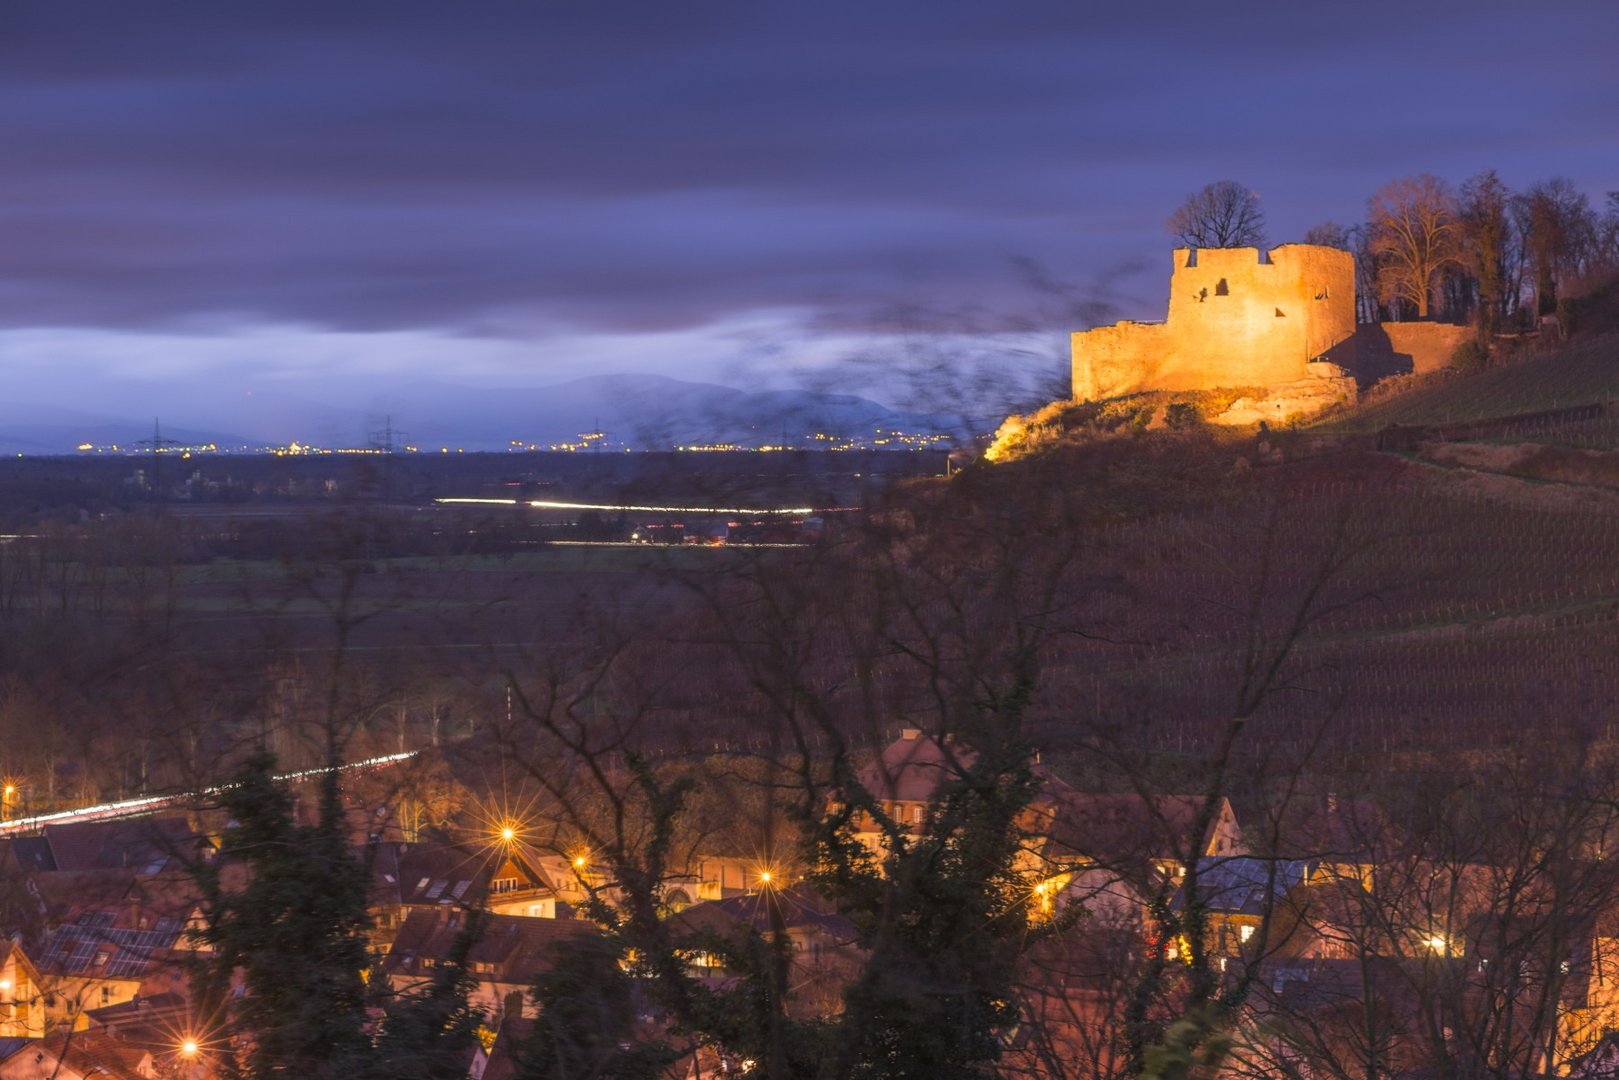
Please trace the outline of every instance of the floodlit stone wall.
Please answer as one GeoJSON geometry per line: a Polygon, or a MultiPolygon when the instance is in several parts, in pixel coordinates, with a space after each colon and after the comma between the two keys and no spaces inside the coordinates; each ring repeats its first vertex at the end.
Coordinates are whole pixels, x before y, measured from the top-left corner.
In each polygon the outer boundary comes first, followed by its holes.
{"type": "Polygon", "coordinates": [[[1343,249],[1293,243],[1270,250],[1267,261],[1256,248],[1176,249],[1167,317],[1164,323],[1125,322],[1072,335],[1073,392],[1077,400],[1094,400],[1150,390],[1181,391],[1250,386],[1267,387],[1299,382],[1315,375],[1338,377],[1354,366],[1355,298],[1353,257],[1343,249]]]}
{"type": "Polygon", "coordinates": [[[1412,371],[1417,374],[1424,374],[1447,367],[1457,349],[1477,336],[1472,327],[1428,322],[1380,323],[1380,328],[1386,335],[1393,353],[1398,357],[1409,357],[1412,371]]]}

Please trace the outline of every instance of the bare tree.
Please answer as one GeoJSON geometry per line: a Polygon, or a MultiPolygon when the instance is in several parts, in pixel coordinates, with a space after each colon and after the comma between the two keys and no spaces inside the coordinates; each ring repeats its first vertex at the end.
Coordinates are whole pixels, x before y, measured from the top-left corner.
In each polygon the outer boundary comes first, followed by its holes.
{"type": "Polygon", "coordinates": [[[1477,298],[1477,324],[1481,338],[1487,338],[1509,314],[1516,296],[1517,281],[1512,241],[1512,222],[1508,212],[1512,197],[1509,190],[1492,169],[1470,179],[1463,184],[1459,209],[1463,235],[1463,263],[1475,283],[1477,298]]]}
{"type": "Polygon", "coordinates": [[[1200,191],[1189,195],[1184,203],[1165,222],[1166,229],[1183,246],[1199,248],[1262,247],[1266,244],[1264,215],[1256,192],[1234,181],[1222,180],[1208,185],[1200,191]]]}
{"type": "Polygon", "coordinates": [[[1559,290],[1565,281],[1583,271],[1595,247],[1598,223],[1586,196],[1575,189],[1571,180],[1559,177],[1537,183],[1513,201],[1513,212],[1522,241],[1524,263],[1534,276],[1536,316],[1556,313],[1559,290]]]}
{"type": "Polygon", "coordinates": [[[1430,295],[1436,276],[1458,258],[1462,231],[1453,194],[1444,180],[1427,173],[1399,179],[1382,186],[1369,200],[1368,215],[1371,249],[1377,259],[1379,295],[1392,306],[1404,301],[1415,308],[1419,319],[1430,317],[1430,295]]]}

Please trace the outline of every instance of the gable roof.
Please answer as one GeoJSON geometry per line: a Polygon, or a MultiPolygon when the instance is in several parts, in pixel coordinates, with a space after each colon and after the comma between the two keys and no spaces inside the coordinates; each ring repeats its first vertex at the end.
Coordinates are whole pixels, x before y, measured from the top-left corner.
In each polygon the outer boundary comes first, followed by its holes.
{"type": "Polygon", "coordinates": [[[114,925],[115,916],[111,912],[87,914],[80,921],[59,926],[47,938],[38,963],[39,970],[53,975],[111,979],[138,980],[167,963],[184,930],[184,921],[171,918],[159,919],[151,929],[120,928],[114,925]]]}
{"type": "Polygon", "coordinates": [[[859,782],[876,799],[915,802],[928,802],[942,784],[958,778],[962,769],[976,760],[976,754],[963,749],[955,749],[914,728],[906,728],[900,737],[888,746],[856,775],[859,782]]]}
{"type": "MultiPolygon", "coordinates": [[[[1285,895],[1308,880],[1312,864],[1303,860],[1273,860],[1249,856],[1205,857],[1198,861],[1198,890],[1206,908],[1212,912],[1229,915],[1262,916],[1275,907],[1285,895]]],[[[1183,884],[1173,899],[1174,909],[1179,910],[1185,906],[1186,892],[1183,884]]]]}
{"type": "Polygon", "coordinates": [[[818,931],[845,941],[854,941],[856,934],[853,923],[835,911],[825,899],[807,887],[800,885],[789,888],[702,902],[687,908],[674,917],[676,924],[687,930],[704,931],[725,935],[746,928],[762,933],[770,932],[777,923],[789,933],[818,931]],[[777,909],[774,914],[770,908],[773,900],[777,909]]]}
{"type": "Polygon", "coordinates": [[[19,967],[31,982],[38,983],[38,972],[36,966],[23,949],[20,943],[5,939],[0,939],[0,967],[12,960],[19,967]]]}
{"type": "Polygon", "coordinates": [[[58,869],[48,841],[42,834],[37,836],[18,836],[5,841],[16,864],[25,872],[54,871],[58,869]]]}
{"type": "MultiPolygon", "coordinates": [[[[1105,863],[1136,862],[1179,858],[1205,804],[1203,795],[1159,795],[1148,797],[1133,793],[1088,793],[1066,788],[1049,790],[1043,806],[1049,817],[1047,855],[1054,858],[1081,858],[1105,863]]],[[[1211,833],[1224,817],[1234,818],[1228,800],[1222,796],[1210,824],[1211,833]]],[[[1201,837],[1196,855],[1201,857],[1212,839],[1212,834],[1201,837]]]]}
{"type": "MultiPolygon", "coordinates": [[[[483,930],[469,952],[468,961],[477,977],[498,982],[526,985],[551,965],[551,946],[558,941],[580,935],[597,933],[595,925],[587,921],[572,919],[549,919],[520,916],[483,915],[483,930]]],[[[451,957],[468,913],[454,909],[417,908],[410,911],[382,964],[387,974],[419,974],[451,957]]]]}
{"type": "Polygon", "coordinates": [[[1280,853],[1295,857],[1304,857],[1339,863],[1368,864],[1390,855],[1400,845],[1401,831],[1378,804],[1367,799],[1341,797],[1329,793],[1300,801],[1282,821],[1280,853]]]}
{"type": "Polygon", "coordinates": [[[48,846],[55,870],[126,869],[148,874],[183,869],[186,860],[196,855],[210,841],[195,831],[183,816],[65,823],[45,825],[42,838],[48,846]]]}
{"type": "Polygon", "coordinates": [[[92,1029],[51,1035],[43,1039],[22,1040],[21,1045],[0,1056],[0,1061],[8,1061],[17,1056],[30,1053],[41,1053],[62,1064],[61,1072],[51,1071],[56,1075],[73,1074],[98,1080],[145,1080],[151,1065],[151,1054],[103,1032],[92,1029]]]}

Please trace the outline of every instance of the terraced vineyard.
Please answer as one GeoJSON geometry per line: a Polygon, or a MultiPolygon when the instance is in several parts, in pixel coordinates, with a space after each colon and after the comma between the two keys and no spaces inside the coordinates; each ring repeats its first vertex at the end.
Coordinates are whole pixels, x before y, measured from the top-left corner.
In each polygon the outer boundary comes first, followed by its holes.
{"type": "Polygon", "coordinates": [[[1490,370],[1471,376],[1435,380],[1433,384],[1364,406],[1315,426],[1316,431],[1375,432],[1394,425],[1441,426],[1565,408],[1570,406],[1619,399],[1619,338],[1609,336],[1578,343],[1559,353],[1490,370]]]}

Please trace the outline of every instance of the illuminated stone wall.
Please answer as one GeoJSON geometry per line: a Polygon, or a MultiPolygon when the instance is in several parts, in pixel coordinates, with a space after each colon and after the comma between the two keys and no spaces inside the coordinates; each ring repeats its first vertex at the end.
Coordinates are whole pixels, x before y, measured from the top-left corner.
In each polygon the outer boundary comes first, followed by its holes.
{"type": "Polygon", "coordinates": [[[1296,244],[1274,248],[1263,262],[1258,248],[1176,249],[1166,322],[1153,324],[1125,322],[1072,335],[1073,392],[1078,400],[1093,400],[1149,390],[1181,391],[1290,384],[1318,375],[1342,375],[1311,361],[1325,360],[1341,369],[1352,369],[1355,322],[1354,268],[1351,253],[1330,247],[1296,244]]]}
{"type": "Polygon", "coordinates": [[[1399,358],[1409,357],[1412,371],[1417,374],[1425,374],[1448,366],[1456,350],[1465,343],[1476,338],[1476,332],[1470,327],[1427,322],[1395,323],[1386,322],[1379,325],[1387,337],[1393,352],[1399,358]]]}

